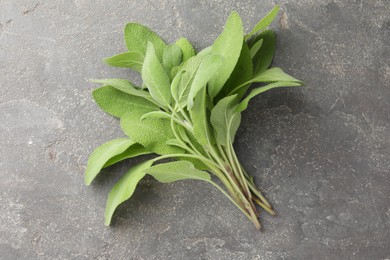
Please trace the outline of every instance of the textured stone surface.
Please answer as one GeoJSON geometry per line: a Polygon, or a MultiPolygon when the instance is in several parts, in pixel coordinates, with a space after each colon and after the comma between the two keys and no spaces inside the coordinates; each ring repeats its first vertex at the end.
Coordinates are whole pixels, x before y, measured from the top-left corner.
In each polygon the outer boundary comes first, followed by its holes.
{"type": "Polygon", "coordinates": [[[83,186],[83,173],[89,153],[102,142],[122,135],[117,121],[100,111],[90,98],[91,89],[96,87],[86,79],[116,76],[132,78],[136,75],[125,70],[106,67],[100,59],[124,51],[122,32],[125,22],[135,21],[148,25],[170,42],[180,36],[188,37],[199,49],[209,45],[220,31],[229,12],[234,9],[240,12],[248,30],[274,5],[274,1],[187,1],[19,0],[0,0],[0,259],[390,259],[390,253],[390,159],[390,5],[388,0],[355,0],[335,1],[291,0],[277,1],[285,12],[284,18],[273,25],[278,34],[278,47],[274,63],[307,83],[307,88],[274,90],[255,99],[245,115],[236,142],[236,147],[242,161],[278,211],[278,217],[261,216],[264,230],[261,234],[217,190],[196,182],[181,182],[167,186],[148,179],[140,184],[133,198],[118,209],[111,228],[103,226],[103,214],[107,193],[117,179],[135,160],[112,167],[101,174],[91,187],[83,186]]]}

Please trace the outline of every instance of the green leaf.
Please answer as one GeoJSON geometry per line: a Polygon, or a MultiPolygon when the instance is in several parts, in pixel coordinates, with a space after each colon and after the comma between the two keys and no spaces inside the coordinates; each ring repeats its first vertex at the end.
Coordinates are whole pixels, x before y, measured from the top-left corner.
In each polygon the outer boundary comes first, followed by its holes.
{"type": "Polygon", "coordinates": [[[129,112],[129,111],[140,110],[145,112],[148,112],[159,109],[156,105],[141,97],[130,95],[110,86],[104,86],[94,90],[92,94],[94,99],[101,109],[107,113],[116,117],[120,117],[129,112]]]}
{"type": "Polygon", "coordinates": [[[230,76],[234,69],[239,58],[241,51],[243,40],[243,30],[241,18],[239,17],[238,12],[232,12],[227,21],[224,29],[220,36],[215,41],[212,46],[212,52],[221,55],[224,59],[224,65],[220,72],[213,77],[209,82],[209,95],[213,98],[219,93],[223,86],[230,76]]]}
{"type": "Polygon", "coordinates": [[[132,168],[122,176],[120,180],[116,183],[110,192],[107,200],[105,212],[105,225],[109,226],[111,222],[112,217],[117,207],[122,203],[127,200],[132,196],[139,181],[146,175],[145,170],[151,166],[153,162],[151,161],[147,161],[132,168]]]}
{"type": "Polygon", "coordinates": [[[269,26],[277,16],[278,13],[280,8],[279,7],[277,4],[270,12],[255,25],[251,32],[246,35],[245,36],[245,40],[249,39],[252,36],[263,30],[269,26]]]}
{"type": "Polygon", "coordinates": [[[250,55],[251,59],[253,59],[260,49],[262,45],[263,41],[263,39],[258,40],[251,48],[250,51],[250,55]]]}
{"type": "Polygon", "coordinates": [[[233,96],[228,96],[220,100],[216,105],[211,112],[210,120],[215,132],[216,140],[219,145],[228,146],[228,140],[230,137],[230,141],[233,142],[235,134],[239,126],[241,118],[240,113],[236,109],[237,103],[238,105],[238,100],[237,95],[231,95],[233,96]]]}
{"type": "Polygon", "coordinates": [[[130,139],[126,138],[120,138],[122,139],[117,139],[107,142],[95,149],[89,157],[85,175],[85,185],[89,185],[108,161],[112,158],[124,152],[130,147],[136,143],[130,139]]]}
{"type": "Polygon", "coordinates": [[[111,66],[117,67],[121,67],[130,68],[138,72],[141,72],[143,63],[144,57],[141,53],[135,52],[125,52],[127,53],[123,53],[107,58],[105,58],[104,61],[107,64],[111,66]]]}
{"type": "Polygon", "coordinates": [[[144,63],[142,70],[142,77],[144,84],[148,87],[150,94],[157,102],[163,106],[169,106],[171,102],[170,79],[169,75],[168,75],[163,66],[156,55],[155,50],[152,43],[149,42],[148,45],[145,58],[144,63]]]}
{"type": "Polygon", "coordinates": [[[187,161],[178,161],[174,162],[170,162],[156,165],[149,168],[144,171],[151,175],[160,182],[165,183],[169,183],[177,181],[189,179],[207,181],[207,182],[211,181],[211,177],[207,172],[196,169],[192,163],[187,161]]]}
{"type": "Polygon", "coordinates": [[[199,59],[196,55],[185,62],[180,66],[179,71],[172,82],[172,86],[171,90],[172,94],[177,104],[178,103],[182,109],[187,105],[188,96],[191,88],[191,85],[193,81],[197,71],[203,59],[199,59]]]}
{"type": "Polygon", "coordinates": [[[137,52],[145,56],[146,51],[148,42],[151,42],[154,46],[157,57],[161,59],[166,46],[166,43],[154,32],[145,26],[140,24],[134,23],[130,23],[126,25],[124,32],[126,45],[129,51],[137,52]]]}
{"type": "Polygon", "coordinates": [[[178,66],[182,63],[183,58],[183,54],[181,48],[178,46],[174,44],[172,44],[167,46],[163,54],[163,64],[167,72],[171,73],[170,72],[173,67],[178,66]]]}
{"type": "Polygon", "coordinates": [[[174,43],[181,48],[183,55],[183,62],[188,60],[190,58],[196,55],[196,52],[194,48],[190,42],[185,38],[180,38],[174,43]]]}
{"type": "Polygon", "coordinates": [[[148,100],[153,103],[155,102],[154,100],[149,93],[149,92],[139,88],[135,86],[130,82],[128,80],[112,78],[113,79],[104,79],[92,80],[92,82],[99,83],[110,86],[116,89],[131,95],[136,96],[142,97],[148,100]]]}
{"type": "Polygon", "coordinates": [[[125,114],[121,119],[121,126],[126,135],[136,142],[141,144],[147,149],[158,154],[164,154],[185,153],[182,149],[166,145],[166,142],[171,139],[174,139],[175,137],[171,129],[170,120],[162,119],[148,118],[141,121],[141,117],[145,114],[139,111],[135,111],[125,114]]]}
{"type": "Polygon", "coordinates": [[[193,126],[193,134],[199,144],[203,145],[203,146],[209,143],[211,143],[210,132],[209,128],[210,129],[207,115],[206,96],[206,88],[203,88],[198,94],[195,99],[193,108],[190,111],[190,115],[192,120],[193,126]]]}
{"type": "Polygon", "coordinates": [[[252,90],[248,96],[243,99],[237,107],[237,111],[239,111],[240,112],[245,110],[248,106],[249,101],[254,97],[257,95],[274,88],[283,87],[289,87],[298,86],[302,86],[302,84],[297,82],[290,82],[281,81],[273,83],[272,83],[262,87],[257,88],[252,90]]]}
{"type": "Polygon", "coordinates": [[[261,48],[257,52],[253,59],[254,74],[256,74],[260,73],[264,71],[271,65],[276,49],[276,38],[275,33],[271,30],[266,30],[260,34],[253,40],[254,44],[250,44],[248,47],[253,48],[256,43],[260,40],[262,39],[263,40],[261,48]]]}
{"type": "MultiPolygon", "coordinates": [[[[243,41],[243,44],[240,55],[235,68],[225,85],[219,96],[217,99],[218,101],[228,95],[232,90],[243,83],[247,82],[249,80],[253,77],[253,66],[252,61],[247,43],[243,41]]],[[[239,98],[243,96],[247,88],[243,88],[242,90],[238,92],[232,94],[238,94],[239,98]]]]}
{"type": "Polygon", "coordinates": [[[197,70],[194,78],[192,82],[188,96],[187,104],[187,108],[192,108],[193,104],[193,100],[196,95],[202,88],[206,87],[207,82],[218,73],[224,62],[224,58],[220,55],[216,54],[211,54],[204,57],[197,70]]]}
{"type": "Polygon", "coordinates": [[[142,155],[146,154],[150,154],[151,152],[149,151],[141,145],[136,143],[137,144],[135,144],[131,146],[125,151],[124,152],[113,157],[104,164],[103,168],[105,168],[124,160],[136,157],[142,155]]]}
{"type": "Polygon", "coordinates": [[[273,67],[269,69],[268,69],[263,72],[256,75],[255,76],[251,81],[252,82],[274,82],[281,81],[294,82],[303,83],[299,80],[298,80],[284,72],[281,68],[277,67],[273,67]]]}

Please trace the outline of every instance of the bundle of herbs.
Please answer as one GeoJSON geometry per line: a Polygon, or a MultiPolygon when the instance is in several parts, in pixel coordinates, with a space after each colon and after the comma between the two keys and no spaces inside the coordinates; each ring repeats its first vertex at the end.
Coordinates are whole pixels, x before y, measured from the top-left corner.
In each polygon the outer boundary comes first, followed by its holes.
{"type": "Polygon", "coordinates": [[[167,183],[189,179],[204,181],[219,189],[260,230],[259,215],[261,209],[275,216],[274,210],[239,161],[233,146],[234,137],[240,124],[241,114],[247,107],[250,100],[257,95],[271,89],[280,87],[301,86],[302,82],[287,74],[277,67],[269,68],[275,52],[275,33],[268,27],[278,14],[279,8],[277,5],[245,36],[240,16],[235,12],[231,13],[222,32],[212,45],[197,53],[189,41],[184,38],[178,39],[175,43],[167,44],[154,32],[142,25],[135,23],[126,24],[124,35],[128,51],[104,60],[108,65],[129,68],[140,73],[143,81],[142,86],[136,86],[126,79],[110,79],[94,80],[104,85],[93,91],[93,97],[102,110],[120,119],[120,124],[127,137],[110,141],[97,148],[89,158],[84,182],[89,185],[102,169],[126,159],[146,154],[158,154],[155,158],[131,167],[114,186],[108,196],[105,214],[105,224],[109,225],[114,212],[118,205],[131,197],[139,181],[148,174],[160,182],[167,183]],[[249,90],[251,83],[263,83],[262,86],[249,90]]]}

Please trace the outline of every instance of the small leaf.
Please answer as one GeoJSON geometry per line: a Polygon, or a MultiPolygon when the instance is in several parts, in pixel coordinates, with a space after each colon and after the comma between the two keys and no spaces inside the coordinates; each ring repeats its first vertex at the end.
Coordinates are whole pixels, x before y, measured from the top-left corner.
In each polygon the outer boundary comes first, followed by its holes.
{"type": "Polygon", "coordinates": [[[149,112],[145,114],[141,117],[141,121],[143,121],[145,119],[171,119],[172,116],[169,114],[160,110],[161,111],[155,111],[149,112]]]}
{"type": "Polygon", "coordinates": [[[245,36],[245,40],[249,39],[252,36],[268,27],[273,21],[276,18],[280,8],[279,7],[277,4],[270,12],[255,25],[251,32],[246,35],[245,36]]]}
{"type": "Polygon", "coordinates": [[[149,174],[151,175],[160,182],[165,183],[169,183],[177,181],[189,179],[207,181],[207,182],[211,181],[211,177],[207,172],[196,169],[193,164],[187,161],[175,161],[177,162],[172,162],[160,164],[151,167],[145,170],[149,174]]]}
{"type": "Polygon", "coordinates": [[[100,146],[93,151],[88,160],[85,177],[85,185],[89,185],[98,174],[102,168],[103,168],[107,161],[120,154],[127,150],[127,149],[136,143],[130,139],[124,138],[118,139],[112,140],[100,146]]]}
{"type": "Polygon", "coordinates": [[[163,56],[163,64],[167,72],[170,73],[171,69],[176,66],[179,66],[182,62],[183,58],[183,54],[181,48],[174,44],[170,44],[172,45],[168,45],[164,51],[163,56]]]}
{"type": "Polygon", "coordinates": [[[263,40],[261,48],[257,52],[253,59],[254,74],[257,74],[262,72],[266,70],[271,64],[275,53],[276,47],[276,38],[275,33],[271,30],[266,30],[260,34],[253,40],[254,44],[250,44],[249,47],[252,48],[258,41],[262,39],[263,40]]]}
{"type": "Polygon", "coordinates": [[[136,143],[137,144],[135,144],[131,146],[125,151],[124,152],[113,157],[104,164],[103,168],[105,168],[122,161],[128,159],[136,157],[142,155],[146,154],[150,154],[151,152],[149,151],[141,145],[136,143]]]}
{"type": "Polygon", "coordinates": [[[175,137],[171,129],[170,121],[165,119],[156,119],[152,118],[141,120],[141,117],[145,114],[139,111],[135,111],[125,114],[121,119],[121,126],[126,135],[136,142],[141,144],[147,149],[158,154],[166,154],[183,153],[184,151],[178,148],[166,145],[166,142],[171,139],[174,139],[175,137]]]}
{"type": "Polygon", "coordinates": [[[260,49],[262,45],[263,41],[263,39],[258,40],[252,47],[251,46],[250,53],[251,58],[252,60],[260,49]]]}
{"type": "Polygon", "coordinates": [[[190,58],[196,55],[196,52],[194,48],[190,42],[185,38],[180,38],[174,43],[181,48],[183,55],[183,62],[187,61],[190,58]]]}
{"type": "Polygon", "coordinates": [[[96,102],[102,110],[111,115],[118,117],[120,117],[130,111],[139,110],[144,112],[148,112],[159,109],[156,105],[141,97],[130,95],[114,88],[110,86],[104,86],[94,90],[92,94],[96,102]]]}
{"type": "Polygon", "coordinates": [[[124,32],[126,45],[129,51],[137,52],[144,56],[146,52],[148,42],[151,42],[154,46],[157,57],[161,59],[166,46],[166,43],[154,32],[145,26],[140,24],[134,23],[130,23],[126,25],[124,32]]]}
{"type": "Polygon", "coordinates": [[[284,72],[281,68],[277,67],[273,67],[269,69],[268,69],[263,72],[256,75],[255,76],[251,81],[252,82],[274,82],[281,81],[294,82],[303,83],[299,80],[298,80],[284,72]]]}
{"type": "Polygon", "coordinates": [[[107,64],[111,66],[117,67],[121,67],[130,68],[136,71],[141,73],[144,57],[141,53],[135,52],[125,52],[127,53],[123,53],[107,58],[105,58],[104,61],[107,64]]]}
{"type": "Polygon", "coordinates": [[[229,137],[231,142],[233,142],[235,134],[238,128],[241,118],[240,113],[235,109],[238,102],[237,94],[236,95],[228,96],[220,100],[215,106],[211,112],[210,120],[215,132],[217,144],[227,146],[228,144],[227,142],[229,137]]]}
{"type": "Polygon", "coordinates": [[[288,82],[280,81],[278,82],[272,83],[262,87],[257,88],[252,90],[248,96],[243,99],[237,107],[237,111],[242,112],[240,111],[244,111],[247,107],[250,100],[257,95],[274,88],[283,87],[301,86],[303,84],[296,82],[288,82]]]}
{"type": "Polygon", "coordinates": [[[204,57],[198,68],[194,78],[192,82],[188,96],[187,105],[189,109],[193,107],[193,100],[197,93],[204,87],[206,87],[207,82],[218,73],[222,66],[225,59],[220,55],[216,54],[211,54],[204,57]]]}
{"type": "Polygon", "coordinates": [[[243,28],[241,19],[236,11],[232,12],[227,21],[224,29],[220,36],[216,39],[212,46],[212,52],[221,55],[224,59],[224,65],[220,72],[213,77],[209,82],[209,87],[208,89],[210,97],[213,98],[219,93],[223,86],[230,76],[234,69],[239,58],[241,51],[243,39],[243,28]]]}
{"type": "Polygon", "coordinates": [[[146,161],[132,168],[122,176],[120,180],[116,183],[110,192],[107,200],[105,212],[105,225],[109,226],[111,222],[112,217],[117,207],[122,203],[127,200],[132,196],[139,181],[146,175],[145,170],[151,166],[153,162],[151,161],[146,161]]]}
{"type": "Polygon", "coordinates": [[[148,87],[150,94],[153,98],[156,101],[163,106],[169,106],[171,102],[170,79],[169,75],[168,75],[163,66],[156,55],[155,50],[152,43],[149,42],[148,45],[145,58],[144,63],[142,70],[142,77],[144,84],[148,87]]]}

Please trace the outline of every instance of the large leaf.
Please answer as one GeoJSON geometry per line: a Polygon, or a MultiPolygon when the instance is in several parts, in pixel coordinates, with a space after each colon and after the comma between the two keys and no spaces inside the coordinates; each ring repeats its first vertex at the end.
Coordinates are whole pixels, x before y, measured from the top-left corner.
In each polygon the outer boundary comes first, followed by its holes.
{"type": "Polygon", "coordinates": [[[192,120],[193,126],[193,134],[199,144],[204,145],[211,143],[210,132],[209,128],[210,129],[207,115],[206,96],[206,88],[203,88],[198,94],[195,99],[193,108],[190,111],[190,115],[192,120]]]}
{"type": "Polygon", "coordinates": [[[145,58],[144,63],[142,70],[142,78],[145,84],[148,88],[151,95],[157,102],[163,106],[169,106],[171,102],[170,77],[156,55],[156,53],[153,44],[149,42],[148,45],[145,58]]]}
{"type": "Polygon", "coordinates": [[[196,55],[196,52],[194,48],[190,42],[185,38],[180,38],[174,43],[181,48],[183,55],[183,62],[196,55]]]}
{"type": "Polygon", "coordinates": [[[105,212],[105,225],[110,225],[112,217],[117,207],[122,203],[127,200],[132,196],[139,181],[146,175],[145,170],[149,168],[152,164],[152,161],[146,161],[132,168],[122,176],[120,180],[116,183],[110,192],[107,200],[105,212]]]}
{"type": "Polygon", "coordinates": [[[159,109],[156,105],[141,97],[137,96],[130,95],[110,86],[104,86],[94,90],[92,94],[96,102],[102,110],[111,115],[118,117],[122,116],[130,111],[139,110],[146,112],[148,112],[159,109]]]}
{"type": "Polygon", "coordinates": [[[144,58],[144,57],[145,56],[138,52],[131,51],[131,52],[122,53],[105,59],[104,60],[105,63],[111,66],[119,67],[123,67],[130,68],[138,72],[141,72],[144,58]]]}
{"type": "Polygon", "coordinates": [[[190,90],[188,95],[187,106],[190,109],[193,105],[193,100],[196,95],[202,88],[206,87],[207,82],[219,72],[224,62],[224,58],[220,55],[211,53],[203,58],[196,73],[191,85],[190,90]]]}
{"type": "Polygon", "coordinates": [[[181,48],[178,46],[174,44],[170,44],[172,45],[168,45],[164,51],[163,56],[163,64],[167,72],[170,73],[171,69],[174,67],[179,66],[182,62],[183,58],[183,54],[181,48]]]}
{"type": "Polygon", "coordinates": [[[136,96],[142,97],[148,100],[153,103],[155,102],[149,93],[149,92],[139,88],[139,87],[134,86],[132,83],[127,80],[121,79],[112,78],[110,79],[105,79],[91,80],[94,82],[99,83],[110,86],[116,89],[131,95],[136,96]]]}
{"type": "Polygon", "coordinates": [[[112,140],[100,146],[93,151],[88,160],[85,176],[85,185],[89,185],[108,161],[112,158],[124,152],[130,147],[136,143],[130,139],[126,138],[121,138],[119,139],[112,140]]]}
{"type": "Polygon", "coordinates": [[[261,73],[261,72],[266,70],[271,64],[275,53],[276,47],[276,40],[275,33],[271,30],[266,30],[254,38],[253,42],[254,43],[249,45],[250,48],[254,47],[254,46],[259,40],[263,40],[262,43],[261,47],[253,58],[254,75],[255,74],[261,73]]]}
{"type": "Polygon", "coordinates": [[[121,119],[121,126],[126,135],[136,142],[139,143],[149,150],[158,154],[166,154],[183,153],[184,151],[179,148],[167,145],[166,142],[171,139],[174,139],[175,137],[171,129],[170,120],[163,119],[147,118],[141,121],[141,117],[145,114],[141,112],[134,111],[126,114],[121,119]]]}
{"type": "Polygon", "coordinates": [[[151,152],[149,151],[141,145],[137,143],[131,146],[125,151],[124,152],[113,157],[104,164],[103,168],[109,167],[110,166],[114,164],[122,161],[128,159],[136,157],[142,155],[146,154],[150,154],[151,152]]]}
{"type": "Polygon", "coordinates": [[[170,162],[156,165],[149,168],[144,171],[151,175],[160,182],[165,183],[169,183],[182,180],[188,179],[201,180],[209,182],[211,178],[209,173],[196,169],[192,163],[188,161],[177,161],[173,162],[170,162]]]}
{"type": "MultiPolygon", "coordinates": [[[[240,56],[234,69],[231,75],[223,88],[223,90],[219,95],[219,99],[223,98],[235,88],[243,83],[244,83],[251,79],[253,75],[253,66],[251,57],[249,49],[247,43],[243,41],[243,45],[241,51],[240,56]]],[[[233,94],[238,94],[239,98],[243,96],[247,88],[243,88],[242,90],[233,94]]]]}
{"type": "Polygon", "coordinates": [[[233,95],[224,98],[219,101],[215,106],[211,112],[210,120],[215,132],[216,140],[219,145],[228,146],[228,137],[232,143],[233,142],[235,134],[238,128],[240,123],[241,117],[240,113],[235,109],[238,103],[238,99],[237,95],[233,95]]]}
{"type": "Polygon", "coordinates": [[[140,24],[134,23],[130,23],[126,25],[124,32],[126,45],[129,51],[137,52],[145,56],[146,51],[148,42],[150,42],[154,45],[157,57],[161,59],[166,46],[166,43],[154,32],[145,26],[140,24]]]}
{"type": "Polygon", "coordinates": [[[220,72],[213,77],[209,82],[209,93],[212,98],[216,96],[219,93],[223,86],[230,76],[235,67],[240,55],[243,39],[243,31],[242,22],[237,12],[232,12],[227,21],[224,29],[220,36],[216,39],[212,46],[212,52],[221,55],[224,59],[224,65],[220,72]]]}
{"type": "Polygon", "coordinates": [[[249,39],[249,38],[268,27],[273,21],[276,17],[280,9],[278,5],[276,5],[270,12],[257,23],[251,31],[251,32],[246,35],[245,36],[245,40],[249,39]]]}

